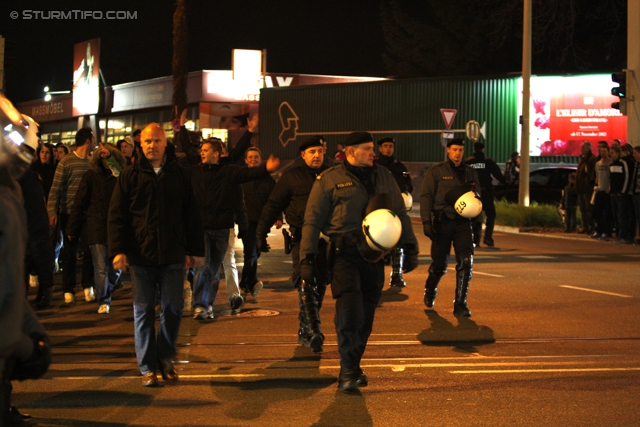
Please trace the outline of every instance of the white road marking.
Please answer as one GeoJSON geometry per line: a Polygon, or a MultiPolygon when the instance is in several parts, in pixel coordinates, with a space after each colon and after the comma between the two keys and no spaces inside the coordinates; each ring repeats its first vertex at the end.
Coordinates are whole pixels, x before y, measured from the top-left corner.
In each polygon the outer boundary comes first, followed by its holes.
{"type": "Polygon", "coordinates": [[[505,370],[485,370],[463,371],[449,371],[453,374],[502,374],[525,373],[557,373],[580,372],[603,372],[626,371],[640,371],[640,367],[631,367],[629,368],[562,368],[540,369],[527,369],[505,370]]]}
{"type": "Polygon", "coordinates": [[[579,290],[597,293],[620,297],[625,298],[631,298],[634,296],[603,291],[585,288],[577,287],[566,285],[560,285],[560,287],[577,290],[579,290]]]}
{"type": "MultiPolygon", "coordinates": [[[[506,276],[494,274],[479,272],[475,270],[473,270],[473,275],[480,275],[492,277],[502,278],[506,277],[506,276]]],[[[455,268],[449,268],[446,270],[451,271],[455,271],[455,268]]]]}
{"type": "Polygon", "coordinates": [[[577,258],[593,259],[608,258],[608,256],[600,255],[593,255],[595,254],[590,255],[586,254],[587,255],[573,255],[577,258]]]}
{"type": "MultiPolygon", "coordinates": [[[[250,374],[179,374],[180,379],[204,379],[227,378],[247,378],[264,377],[266,374],[254,374],[248,373],[250,374]]],[[[60,380],[94,380],[98,378],[127,379],[140,379],[141,375],[115,376],[112,377],[108,376],[95,375],[97,376],[67,376],[63,377],[59,376],[54,376],[47,379],[60,380]]]]}
{"type": "Polygon", "coordinates": [[[552,256],[538,255],[527,255],[523,256],[519,256],[516,258],[533,259],[553,259],[557,258],[552,256]]]}

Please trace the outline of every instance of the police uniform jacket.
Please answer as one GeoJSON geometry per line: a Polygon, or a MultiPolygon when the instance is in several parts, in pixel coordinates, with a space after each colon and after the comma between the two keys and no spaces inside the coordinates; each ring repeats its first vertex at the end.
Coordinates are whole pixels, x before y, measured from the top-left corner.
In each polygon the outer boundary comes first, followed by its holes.
{"type": "Polygon", "coordinates": [[[394,156],[385,156],[380,154],[378,158],[376,159],[376,163],[388,169],[392,174],[402,193],[403,192],[407,192],[411,193],[413,191],[413,187],[409,176],[404,174],[408,171],[405,165],[401,162],[395,159],[394,156]]]}
{"type": "Polygon", "coordinates": [[[506,180],[503,175],[497,163],[490,158],[485,156],[483,152],[476,152],[464,162],[475,169],[479,179],[480,186],[482,190],[490,190],[493,188],[492,181],[492,176],[496,178],[501,184],[506,184],[506,180]]]}
{"type": "Polygon", "coordinates": [[[144,155],[136,159],[136,163],[124,169],[118,180],[109,206],[108,223],[108,248],[111,257],[124,252],[130,265],[153,266],[168,264],[184,263],[185,255],[204,256],[204,232],[200,210],[194,194],[190,179],[179,164],[172,144],[167,144],[165,163],[158,175],[144,155]]]}
{"type": "Polygon", "coordinates": [[[454,169],[454,165],[449,159],[434,165],[426,171],[421,192],[420,203],[421,217],[423,222],[432,222],[431,214],[441,212],[451,219],[459,217],[453,206],[449,204],[445,201],[445,197],[449,191],[456,187],[470,184],[473,182],[477,184],[479,180],[476,171],[471,167],[462,163],[461,167],[464,167],[464,182],[460,178],[454,169]]]}
{"type": "MultiPolygon", "coordinates": [[[[329,169],[320,176],[312,188],[305,214],[300,251],[301,259],[308,254],[317,254],[319,234],[321,232],[332,239],[339,236],[354,232],[361,233],[365,210],[370,198],[365,187],[355,175],[347,169],[346,161],[329,169]]],[[[381,166],[373,165],[373,179],[375,195],[387,194],[391,202],[391,208],[398,216],[402,224],[402,233],[399,243],[400,247],[411,243],[418,251],[418,244],[398,186],[390,172],[381,166]]]]}
{"type": "Polygon", "coordinates": [[[320,173],[328,169],[323,165],[316,169],[309,167],[305,162],[302,166],[286,171],[278,181],[272,191],[266,204],[263,209],[258,225],[256,234],[261,238],[266,237],[271,227],[284,210],[287,223],[293,228],[300,230],[302,229],[307,201],[313,185],[320,173]]]}

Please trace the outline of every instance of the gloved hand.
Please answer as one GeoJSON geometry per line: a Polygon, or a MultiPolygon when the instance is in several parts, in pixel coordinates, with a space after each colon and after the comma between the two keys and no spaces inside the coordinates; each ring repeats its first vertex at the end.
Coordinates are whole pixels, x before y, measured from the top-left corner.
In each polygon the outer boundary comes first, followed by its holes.
{"type": "Polygon", "coordinates": [[[423,229],[424,235],[428,237],[432,240],[434,240],[435,234],[435,230],[434,232],[433,226],[431,222],[424,222],[423,225],[423,229]]]}
{"type": "Polygon", "coordinates": [[[12,375],[12,379],[24,380],[27,379],[37,379],[43,376],[46,372],[51,363],[51,350],[47,338],[35,334],[32,338],[34,347],[31,356],[26,361],[16,361],[14,371],[12,375]]]}
{"type": "Polygon", "coordinates": [[[312,255],[307,255],[307,257],[300,262],[301,279],[306,282],[312,284],[316,284],[316,277],[317,273],[315,257],[312,255]]]}
{"type": "Polygon", "coordinates": [[[258,248],[261,253],[266,253],[270,251],[270,246],[268,245],[266,237],[260,236],[258,235],[257,237],[256,235],[258,248]]]}
{"type": "Polygon", "coordinates": [[[419,263],[418,256],[419,253],[414,244],[408,244],[404,246],[404,253],[405,257],[403,267],[403,273],[408,273],[417,268],[419,263]]]}

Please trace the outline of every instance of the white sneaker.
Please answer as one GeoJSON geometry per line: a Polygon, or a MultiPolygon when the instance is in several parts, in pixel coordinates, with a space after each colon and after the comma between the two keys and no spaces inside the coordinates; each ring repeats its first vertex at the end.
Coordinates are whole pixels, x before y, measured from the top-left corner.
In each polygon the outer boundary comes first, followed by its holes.
{"type": "Polygon", "coordinates": [[[207,311],[206,318],[210,320],[212,320],[215,318],[213,310],[213,306],[211,305],[209,305],[207,311]]]}
{"type": "Polygon", "coordinates": [[[38,287],[39,283],[38,278],[36,275],[29,275],[29,283],[30,287],[34,287],[32,288],[38,287]]]}
{"type": "Polygon", "coordinates": [[[75,297],[73,293],[66,292],[65,294],[64,292],[64,299],[66,304],[70,304],[75,302],[75,297]]]}
{"type": "Polygon", "coordinates": [[[84,289],[85,298],[86,302],[90,302],[95,300],[95,297],[93,287],[89,287],[84,289]]]}
{"type": "Polygon", "coordinates": [[[200,307],[197,307],[194,312],[193,318],[196,320],[204,320],[207,318],[207,314],[204,308],[200,307]]]}
{"type": "Polygon", "coordinates": [[[258,281],[254,286],[253,290],[251,293],[254,298],[258,296],[263,287],[263,283],[260,281],[258,281]]]}
{"type": "Polygon", "coordinates": [[[98,310],[99,315],[100,314],[108,314],[110,310],[110,306],[107,304],[101,304],[98,310]]]}

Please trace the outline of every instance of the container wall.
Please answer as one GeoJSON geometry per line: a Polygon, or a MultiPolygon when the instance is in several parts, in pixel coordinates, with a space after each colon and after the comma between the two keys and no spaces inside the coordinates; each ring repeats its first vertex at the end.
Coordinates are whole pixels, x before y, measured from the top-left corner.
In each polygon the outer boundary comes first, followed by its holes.
{"type": "MultiPolygon", "coordinates": [[[[441,133],[445,126],[440,108],[456,109],[457,113],[451,127],[457,137],[464,137],[465,124],[470,120],[476,120],[486,130],[480,140],[485,142],[487,155],[499,162],[505,162],[512,151],[516,150],[518,126],[517,111],[517,78],[504,77],[479,79],[436,79],[394,80],[373,82],[289,87],[262,89],[260,101],[260,144],[263,152],[272,152],[285,160],[299,155],[297,147],[306,139],[314,135],[324,135],[329,144],[329,154],[333,154],[336,146],[349,132],[363,130],[371,132],[376,140],[389,136],[396,138],[396,158],[408,162],[428,162],[439,161],[444,158],[444,149],[441,143],[441,133]]],[[[470,155],[473,149],[469,142],[466,152],[470,155]]]]}

